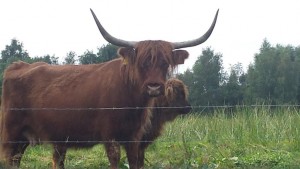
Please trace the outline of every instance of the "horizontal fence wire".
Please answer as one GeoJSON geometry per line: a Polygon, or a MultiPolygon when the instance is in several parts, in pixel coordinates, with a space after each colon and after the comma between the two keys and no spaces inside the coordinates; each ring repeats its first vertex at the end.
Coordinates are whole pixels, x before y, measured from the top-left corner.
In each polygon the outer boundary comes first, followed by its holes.
{"type": "Polygon", "coordinates": [[[190,108],[194,109],[213,108],[244,108],[263,107],[300,107],[300,105],[232,105],[234,106],[228,105],[217,105],[219,106],[208,105],[206,106],[201,105],[197,106],[183,106],[163,107],[101,107],[91,108],[93,107],[85,108],[46,108],[48,107],[40,108],[11,108],[8,110],[15,111],[29,111],[27,110],[36,111],[81,111],[89,111],[108,110],[133,110],[152,109],[181,109],[190,108]]]}
{"type": "Polygon", "coordinates": [[[14,141],[0,142],[0,143],[7,144],[39,144],[71,144],[89,144],[99,144],[108,143],[117,142],[122,144],[123,143],[151,143],[155,141],[142,141],[144,140],[136,141],[114,141],[116,140],[111,141],[93,140],[74,141],[67,140],[65,141],[49,141],[37,140],[36,142],[28,141],[14,141]]]}
{"type": "MultiPolygon", "coordinates": [[[[115,107],[95,108],[91,108],[93,107],[87,108],[11,108],[8,110],[15,111],[29,111],[27,110],[34,111],[88,111],[109,110],[131,110],[156,109],[183,109],[188,108],[197,109],[218,108],[224,109],[229,108],[265,108],[263,107],[272,108],[291,108],[289,107],[299,108],[300,106],[300,105],[269,105],[265,104],[259,105],[260,104],[257,104],[253,105],[220,105],[216,106],[210,105],[202,106],[204,105],[192,106],[185,106],[163,107],[115,107]]],[[[69,139],[63,140],[50,140],[52,141],[36,139],[32,138],[31,137],[29,141],[7,141],[3,142],[0,137],[0,143],[3,144],[33,144],[31,145],[40,144],[99,144],[110,143],[113,141],[111,140],[106,141],[100,140],[67,140],[69,139]]],[[[140,142],[151,143],[155,141],[146,141],[142,140],[138,141],[129,140],[125,141],[117,141],[113,140],[114,142],[123,143],[135,143],[140,142]]],[[[164,140],[159,142],[172,142],[174,141],[169,141],[164,140]]],[[[1,121],[3,122],[3,118],[1,121]]]]}
{"type": "Polygon", "coordinates": [[[25,111],[29,110],[34,111],[43,111],[41,110],[50,111],[90,111],[107,110],[135,110],[152,109],[154,108],[159,109],[179,109],[190,108],[193,106],[186,106],[182,107],[112,107],[94,108],[60,108],[11,108],[8,110],[15,111],[25,111]]]}

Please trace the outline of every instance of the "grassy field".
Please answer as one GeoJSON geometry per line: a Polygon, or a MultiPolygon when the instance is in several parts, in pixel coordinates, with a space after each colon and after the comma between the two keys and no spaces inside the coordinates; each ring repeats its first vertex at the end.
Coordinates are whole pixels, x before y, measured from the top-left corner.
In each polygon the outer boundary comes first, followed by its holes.
{"type": "MultiPolygon", "coordinates": [[[[183,117],[177,118],[174,122],[167,124],[163,135],[153,144],[147,149],[146,156],[146,168],[153,169],[166,168],[181,168],[185,169],[193,168],[212,169],[216,168],[220,169],[227,168],[260,168],[265,169],[272,168],[276,169],[289,168],[300,168],[300,112],[298,108],[288,107],[272,109],[265,107],[256,107],[254,108],[241,108],[234,114],[230,114],[223,109],[217,110],[209,115],[190,114],[183,117]]],[[[67,154],[66,164],[66,168],[71,169],[90,168],[108,168],[108,160],[101,144],[90,149],[69,150],[67,154]]],[[[21,165],[21,169],[47,168],[51,168],[52,148],[48,145],[29,147],[25,153],[21,165]]],[[[126,157],[123,152],[120,168],[128,168],[126,157]]]]}

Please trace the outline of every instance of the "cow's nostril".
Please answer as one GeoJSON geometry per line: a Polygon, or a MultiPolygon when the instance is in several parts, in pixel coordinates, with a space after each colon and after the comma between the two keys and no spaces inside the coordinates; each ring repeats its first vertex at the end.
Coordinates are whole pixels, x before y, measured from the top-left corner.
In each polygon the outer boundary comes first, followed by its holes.
{"type": "Polygon", "coordinates": [[[147,85],[148,89],[153,90],[159,90],[157,89],[161,88],[162,85],[158,83],[148,83],[147,85]]]}
{"type": "Polygon", "coordinates": [[[160,95],[163,94],[163,89],[162,91],[163,86],[157,83],[149,83],[147,86],[147,92],[149,96],[155,97],[160,95]]]}
{"type": "Polygon", "coordinates": [[[161,84],[157,83],[148,83],[147,85],[152,87],[161,86],[161,84]]]}
{"type": "Polygon", "coordinates": [[[146,86],[149,87],[147,88],[153,91],[160,89],[160,87],[162,86],[158,85],[153,86],[151,85],[146,86]]]}

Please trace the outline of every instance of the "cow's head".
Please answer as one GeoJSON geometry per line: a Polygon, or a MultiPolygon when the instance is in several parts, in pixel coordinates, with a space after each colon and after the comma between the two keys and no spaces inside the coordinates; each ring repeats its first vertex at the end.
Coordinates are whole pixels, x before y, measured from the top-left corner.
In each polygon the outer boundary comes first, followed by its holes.
{"type": "Polygon", "coordinates": [[[179,64],[183,64],[188,57],[188,52],[185,50],[179,50],[180,48],[196,46],[204,42],[208,39],[212,32],[214,28],[217,19],[218,11],[215,16],[214,20],[208,31],[204,35],[199,38],[193,40],[181,42],[177,42],[155,41],[127,41],[113,37],[106,31],[100,23],[93,11],[91,11],[99,30],[104,38],[110,43],[121,47],[117,53],[123,58],[124,62],[122,70],[128,75],[128,80],[137,84],[140,86],[141,92],[150,96],[155,97],[163,94],[165,89],[164,84],[169,70],[169,68],[173,68],[179,64]]]}
{"type": "Polygon", "coordinates": [[[175,116],[179,114],[185,114],[191,111],[191,106],[188,101],[188,91],[186,85],[181,81],[175,78],[170,78],[172,79],[167,80],[165,90],[165,97],[167,107],[171,107],[172,109],[173,114],[175,114],[175,116]]]}

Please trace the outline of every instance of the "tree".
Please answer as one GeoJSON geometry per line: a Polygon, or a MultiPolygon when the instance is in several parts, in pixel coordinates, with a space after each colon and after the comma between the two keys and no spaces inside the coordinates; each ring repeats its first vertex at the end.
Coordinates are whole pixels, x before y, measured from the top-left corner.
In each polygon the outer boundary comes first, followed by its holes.
{"type": "Polygon", "coordinates": [[[97,63],[99,62],[96,54],[94,54],[92,50],[90,51],[91,50],[87,50],[83,55],[79,56],[79,63],[82,64],[90,64],[97,63]]]}
{"type": "Polygon", "coordinates": [[[105,62],[113,59],[117,57],[117,51],[118,47],[111,44],[106,44],[108,45],[103,45],[102,47],[98,48],[98,50],[97,54],[94,54],[93,51],[87,50],[83,55],[79,56],[79,63],[82,64],[92,64],[105,62]]]}
{"type": "Polygon", "coordinates": [[[245,86],[245,75],[243,71],[243,68],[241,63],[238,63],[230,67],[230,77],[229,75],[228,80],[223,86],[223,92],[222,92],[224,95],[224,103],[228,105],[235,105],[239,104],[243,102],[243,98],[245,86]]]}
{"type": "Polygon", "coordinates": [[[76,59],[76,53],[73,51],[69,51],[71,52],[68,52],[65,58],[65,62],[64,60],[63,64],[75,64],[76,60],[75,57],[76,59]]]}
{"type": "Polygon", "coordinates": [[[296,98],[296,102],[299,106],[300,104],[300,46],[299,46],[295,48],[294,53],[294,54],[291,60],[295,62],[296,64],[297,69],[298,67],[297,71],[297,74],[295,78],[297,79],[297,83],[296,98]]]}
{"type": "Polygon", "coordinates": [[[189,69],[187,69],[183,74],[179,74],[178,73],[177,78],[181,80],[185,83],[185,85],[189,87],[192,86],[193,86],[194,81],[194,77],[192,76],[194,76],[193,72],[189,69]]]}
{"type": "Polygon", "coordinates": [[[255,55],[254,64],[249,67],[247,79],[246,78],[247,86],[246,97],[248,101],[255,102],[266,102],[269,104],[283,104],[287,103],[292,104],[297,102],[297,96],[299,85],[299,71],[300,67],[299,63],[296,49],[290,45],[286,46],[279,45],[273,46],[265,39],[262,44],[259,53],[255,55]]]}
{"type": "Polygon", "coordinates": [[[17,40],[16,39],[12,39],[10,45],[6,45],[5,49],[1,51],[1,62],[4,63],[12,63],[13,61],[20,60],[24,60],[29,59],[29,55],[26,50],[23,49],[23,44],[17,40]]]}
{"type": "MultiPolygon", "coordinates": [[[[2,84],[4,71],[8,65],[15,61],[21,60],[25,61],[29,61],[30,59],[29,55],[26,50],[23,49],[23,44],[17,40],[16,39],[12,39],[10,45],[6,45],[4,50],[1,51],[0,68],[0,74],[1,72],[0,80],[0,84],[2,84]]],[[[0,94],[2,90],[2,85],[1,85],[0,90],[0,94]]]]}
{"type": "Polygon", "coordinates": [[[104,45],[100,48],[98,48],[98,51],[97,55],[99,58],[99,62],[104,62],[109,61],[116,58],[117,57],[117,53],[118,47],[109,43],[110,44],[104,45]]]}
{"type": "Polygon", "coordinates": [[[46,55],[39,57],[38,56],[30,59],[31,60],[26,61],[29,63],[40,62],[45,62],[49,64],[57,65],[59,64],[58,61],[58,57],[55,57],[55,55],[50,56],[48,53],[47,55],[46,55]]]}
{"type": "Polygon", "coordinates": [[[192,71],[193,69],[193,84],[191,84],[190,89],[190,95],[191,103],[195,105],[217,105],[222,104],[220,84],[222,84],[224,79],[224,76],[222,64],[222,54],[215,54],[213,50],[209,47],[202,50],[202,54],[199,56],[194,65],[192,71]]]}
{"type": "Polygon", "coordinates": [[[50,57],[51,63],[49,64],[58,65],[59,65],[59,60],[58,62],[59,57],[55,57],[55,55],[53,55],[50,57]]]}
{"type": "Polygon", "coordinates": [[[41,62],[45,62],[49,64],[51,64],[51,62],[50,55],[46,55],[44,56],[38,57],[38,56],[31,59],[30,62],[27,63],[41,62]]]}

